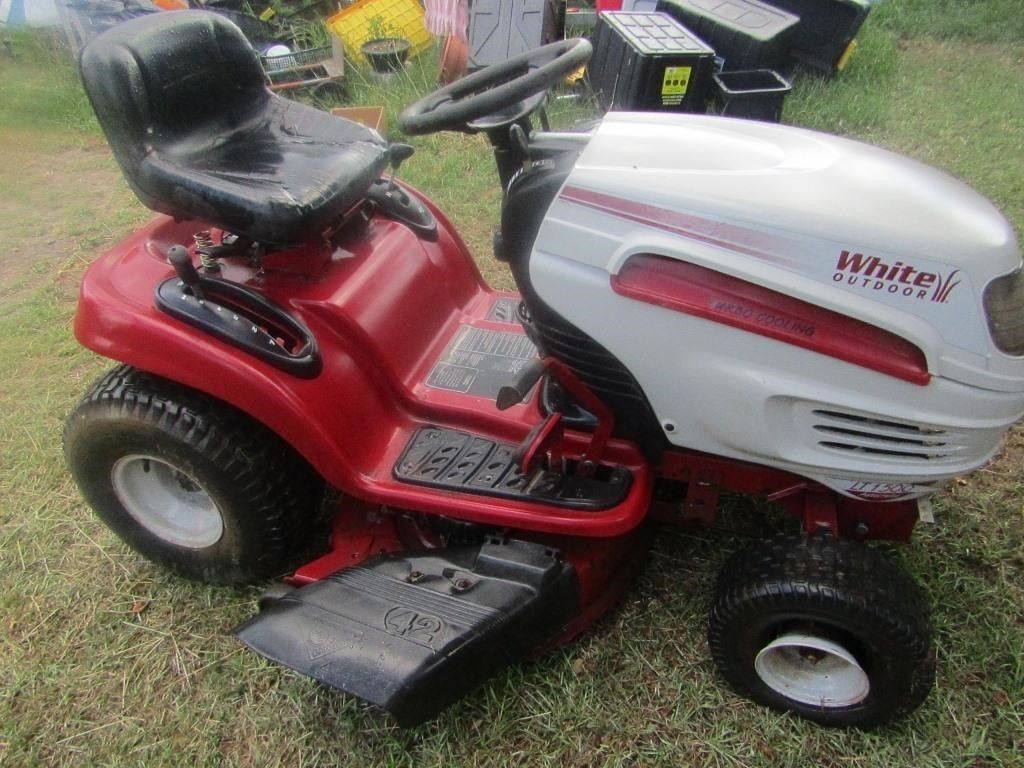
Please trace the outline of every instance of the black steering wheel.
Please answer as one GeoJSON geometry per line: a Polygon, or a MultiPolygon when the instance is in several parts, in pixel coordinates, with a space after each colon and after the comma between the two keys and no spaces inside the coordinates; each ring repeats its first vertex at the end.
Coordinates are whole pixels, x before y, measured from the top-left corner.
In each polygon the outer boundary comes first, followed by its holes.
{"type": "Polygon", "coordinates": [[[446,130],[465,130],[471,121],[485,117],[536,94],[542,93],[587,62],[592,52],[591,44],[586,39],[578,38],[555,42],[489,66],[427,95],[413,103],[402,112],[398,120],[399,128],[406,134],[417,135],[446,130]]]}

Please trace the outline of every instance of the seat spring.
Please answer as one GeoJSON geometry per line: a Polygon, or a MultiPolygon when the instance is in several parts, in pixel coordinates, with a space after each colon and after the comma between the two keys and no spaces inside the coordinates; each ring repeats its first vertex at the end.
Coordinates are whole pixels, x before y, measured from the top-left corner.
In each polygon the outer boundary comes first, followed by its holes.
{"type": "Polygon", "coordinates": [[[203,230],[193,234],[193,239],[200,258],[201,266],[205,272],[215,272],[220,270],[220,266],[217,262],[216,258],[211,255],[209,251],[215,245],[212,234],[209,230],[203,230]]]}

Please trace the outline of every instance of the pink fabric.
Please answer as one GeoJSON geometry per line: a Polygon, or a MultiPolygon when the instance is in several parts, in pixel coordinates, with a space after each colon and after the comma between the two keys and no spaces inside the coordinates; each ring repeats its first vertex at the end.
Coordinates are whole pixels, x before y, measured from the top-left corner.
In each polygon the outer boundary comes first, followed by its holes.
{"type": "Polygon", "coordinates": [[[454,35],[465,41],[467,40],[468,18],[468,0],[424,0],[426,28],[432,33],[438,36],[443,37],[454,35]]]}

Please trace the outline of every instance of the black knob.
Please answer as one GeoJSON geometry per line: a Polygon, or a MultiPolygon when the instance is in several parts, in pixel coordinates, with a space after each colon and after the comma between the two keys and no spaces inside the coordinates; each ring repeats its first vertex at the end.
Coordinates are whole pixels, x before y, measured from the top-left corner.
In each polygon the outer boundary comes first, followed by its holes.
{"type": "Polygon", "coordinates": [[[496,405],[499,410],[505,410],[525,400],[532,388],[543,375],[546,369],[544,359],[535,359],[521,370],[511,382],[501,387],[496,399],[496,405]]]}
{"type": "Polygon", "coordinates": [[[197,299],[203,299],[203,294],[200,285],[201,279],[186,248],[181,245],[174,245],[169,248],[167,255],[168,262],[173,266],[178,277],[197,299]]]}
{"type": "Polygon", "coordinates": [[[397,187],[395,182],[397,173],[400,166],[405,160],[412,156],[415,151],[413,147],[406,144],[394,143],[389,145],[388,152],[388,161],[392,169],[388,182],[388,192],[394,191],[397,187]]]}
{"type": "Polygon", "coordinates": [[[388,149],[388,160],[390,165],[396,172],[402,163],[414,154],[415,149],[410,145],[399,143],[391,143],[388,149]]]}

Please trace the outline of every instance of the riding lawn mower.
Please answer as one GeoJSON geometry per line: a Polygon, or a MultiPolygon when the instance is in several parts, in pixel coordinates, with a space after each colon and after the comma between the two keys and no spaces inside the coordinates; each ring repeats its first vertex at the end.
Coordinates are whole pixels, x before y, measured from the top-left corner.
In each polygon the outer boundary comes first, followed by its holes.
{"type": "Polygon", "coordinates": [[[945,174],[865,144],[793,127],[705,115],[615,112],[578,131],[536,131],[532,120],[549,89],[587,62],[589,42],[562,40],[483,69],[414,102],[398,120],[406,135],[458,130],[487,135],[504,194],[494,251],[516,280],[516,293],[491,289],[443,211],[395,175],[413,148],[268,91],[258,57],[232,22],[207,12],[148,15],[117,26],[87,45],[80,62],[86,91],[121,169],[139,199],[160,215],[91,264],[84,278],[74,328],[80,343],[119,365],[94,385],[67,420],[64,441],[70,469],[88,504],[133,549],[178,574],[209,583],[246,584],[285,575],[235,633],[253,651],[384,709],[404,726],[426,720],[511,662],[569,642],[615,605],[641,563],[651,526],[712,522],[723,495],[743,494],[795,520],[794,531],[761,537],[727,561],[710,601],[708,640],[712,658],[729,685],[756,702],[834,726],[871,727],[909,714],[933,686],[935,659],[927,600],[917,584],[869,541],[907,539],[944,484],[987,463],[1024,409],[1024,280],[1013,230],[989,202],[945,174]]]}

